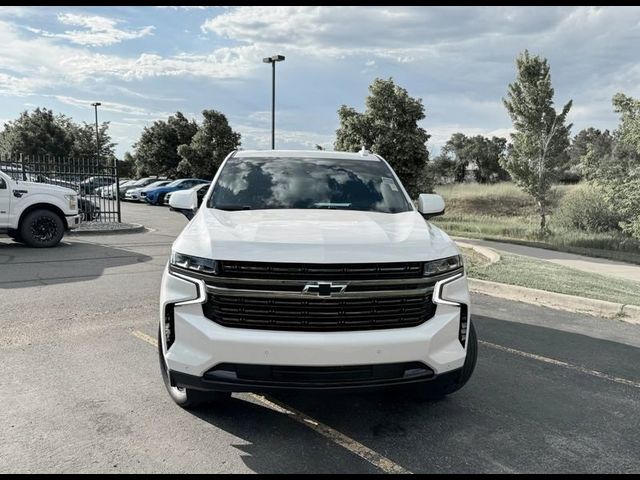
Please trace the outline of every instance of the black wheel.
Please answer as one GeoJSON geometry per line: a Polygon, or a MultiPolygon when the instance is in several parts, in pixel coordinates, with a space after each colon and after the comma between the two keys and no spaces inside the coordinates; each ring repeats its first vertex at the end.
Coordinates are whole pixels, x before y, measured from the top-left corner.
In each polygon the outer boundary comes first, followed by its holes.
{"type": "Polygon", "coordinates": [[[231,392],[214,392],[202,391],[179,387],[172,386],[169,379],[168,370],[164,357],[162,347],[162,341],[159,328],[158,333],[158,348],[160,368],[163,381],[166,388],[169,394],[175,403],[181,407],[187,409],[195,409],[211,403],[223,401],[231,396],[231,392]]]}
{"type": "Polygon", "coordinates": [[[63,237],[65,229],[64,223],[61,217],[55,213],[48,210],[35,210],[27,215],[20,224],[19,231],[20,236],[27,245],[37,248],[45,248],[52,247],[58,244],[63,237]]]}
{"type": "Polygon", "coordinates": [[[17,242],[23,243],[23,240],[21,236],[19,231],[14,229],[9,229],[7,232],[8,236],[17,242]]]}
{"type": "Polygon", "coordinates": [[[166,194],[160,194],[157,199],[157,203],[153,204],[157,206],[162,206],[164,202],[164,197],[165,199],[166,194]]]}
{"type": "Polygon", "coordinates": [[[477,359],[478,344],[476,332],[473,323],[470,323],[466,358],[462,368],[457,373],[455,376],[444,376],[424,385],[420,385],[416,392],[419,398],[427,400],[435,400],[440,399],[461,389],[468,381],[471,377],[476,365],[477,359]]]}

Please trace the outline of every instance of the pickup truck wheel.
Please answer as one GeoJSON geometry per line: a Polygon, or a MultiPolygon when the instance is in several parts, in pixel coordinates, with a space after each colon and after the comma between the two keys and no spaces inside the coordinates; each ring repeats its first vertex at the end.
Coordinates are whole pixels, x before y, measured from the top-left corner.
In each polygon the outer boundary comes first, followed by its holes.
{"type": "Polygon", "coordinates": [[[421,400],[438,400],[461,389],[469,380],[475,368],[477,357],[478,344],[476,332],[473,323],[470,323],[470,327],[468,341],[466,358],[462,368],[458,372],[456,376],[452,378],[448,377],[441,379],[437,379],[430,383],[421,386],[417,393],[421,400]]]}
{"type": "Polygon", "coordinates": [[[168,371],[162,348],[162,342],[159,328],[157,337],[158,341],[158,348],[160,368],[163,381],[166,388],[169,394],[175,403],[181,407],[188,410],[198,408],[216,402],[220,402],[231,397],[231,392],[214,392],[202,391],[172,386],[169,379],[168,371]]]}
{"type": "Polygon", "coordinates": [[[19,233],[24,242],[31,247],[38,248],[46,248],[56,246],[62,239],[64,234],[65,228],[62,218],[55,213],[48,210],[36,210],[29,213],[22,221],[19,228],[19,233]]]}

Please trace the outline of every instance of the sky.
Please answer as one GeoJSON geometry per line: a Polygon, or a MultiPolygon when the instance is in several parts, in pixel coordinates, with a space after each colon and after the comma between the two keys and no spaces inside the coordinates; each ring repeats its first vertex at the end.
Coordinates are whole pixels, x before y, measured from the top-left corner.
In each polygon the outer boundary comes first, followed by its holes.
{"type": "Polygon", "coordinates": [[[342,103],[363,110],[368,87],[376,77],[391,78],[425,103],[426,117],[421,124],[431,136],[427,147],[436,153],[452,133],[508,136],[512,125],[502,103],[509,83],[515,79],[515,57],[525,49],[549,59],[557,109],[572,98],[574,103],[570,116],[574,133],[587,126],[614,130],[618,121],[610,102],[616,91],[640,98],[640,7],[5,7],[0,7],[0,125],[39,105],[71,117],[76,121],[94,122],[92,102],[101,101],[100,121],[111,121],[110,131],[120,156],[131,149],[144,127],[179,110],[198,121],[204,108],[225,112],[233,128],[242,134],[242,148],[270,148],[271,69],[261,58],[275,54],[286,55],[286,61],[277,64],[276,139],[277,148],[312,148],[317,144],[331,149],[338,125],[337,110],[342,103]]]}

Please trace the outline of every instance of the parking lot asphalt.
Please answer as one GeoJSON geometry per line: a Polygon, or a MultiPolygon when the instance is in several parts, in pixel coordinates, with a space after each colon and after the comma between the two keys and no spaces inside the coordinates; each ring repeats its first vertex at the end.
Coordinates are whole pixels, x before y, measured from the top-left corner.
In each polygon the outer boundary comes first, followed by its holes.
{"type": "Polygon", "coordinates": [[[493,472],[640,472],[640,326],[542,308],[483,296],[474,296],[473,318],[481,341],[475,374],[464,389],[439,402],[420,402],[403,390],[374,393],[327,394],[287,393],[265,399],[251,394],[234,394],[230,401],[198,412],[187,412],[174,405],[162,386],[153,339],[156,332],[160,279],[172,242],[187,220],[163,207],[124,204],[123,221],[146,224],[147,233],[67,238],[59,248],[36,251],[0,237],[0,250],[0,472],[173,472],[266,473],[493,472]]]}

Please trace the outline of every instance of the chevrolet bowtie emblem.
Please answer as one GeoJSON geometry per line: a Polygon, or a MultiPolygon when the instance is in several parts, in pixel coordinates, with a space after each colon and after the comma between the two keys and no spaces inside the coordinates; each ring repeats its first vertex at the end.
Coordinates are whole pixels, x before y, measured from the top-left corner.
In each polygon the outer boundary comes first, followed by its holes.
{"type": "Polygon", "coordinates": [[[305,286],[302,293],[306,295],[314,295],[324,297],[329,297],[335,294],[339,294],[344,292],[347,287],[346,283],[318,282],[313,282],[315,283],[310,283],[305,286]]]}

